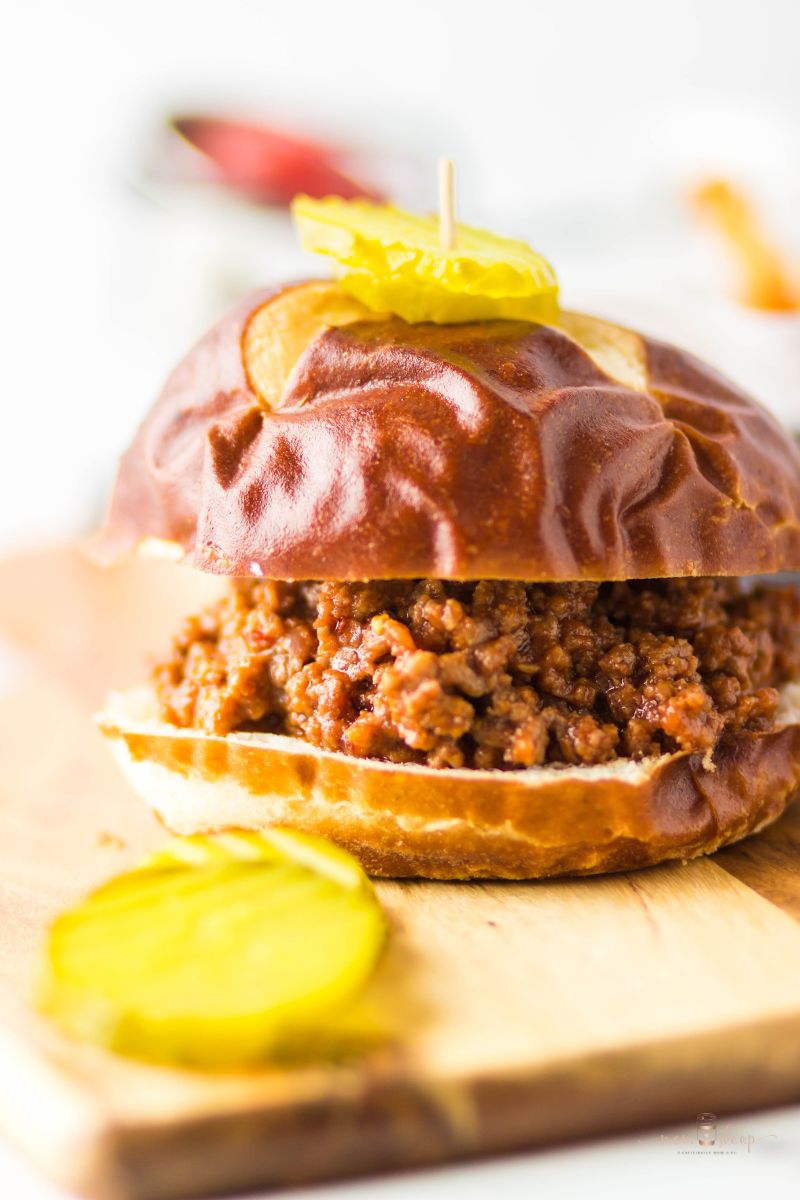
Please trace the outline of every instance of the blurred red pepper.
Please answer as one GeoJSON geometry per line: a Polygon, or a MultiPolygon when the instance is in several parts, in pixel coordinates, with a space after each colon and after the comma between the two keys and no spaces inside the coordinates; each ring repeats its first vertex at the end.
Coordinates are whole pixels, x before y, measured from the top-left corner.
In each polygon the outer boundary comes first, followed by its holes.
{"type": "Polygon", "coordinates": [[[348,175],[340,165],[347,152],[312,140],[286,134],[260,124],[203,116],[179,116],[171,121],[172,126],[183,139],[209,159],[219,179],[228,187],[252,200],[266,204],[287,205],[296,194],[304,193],[316,198],[332,194],[347,199],[361,196],[378,201],[385,198],[371,186],[348,175]]]}

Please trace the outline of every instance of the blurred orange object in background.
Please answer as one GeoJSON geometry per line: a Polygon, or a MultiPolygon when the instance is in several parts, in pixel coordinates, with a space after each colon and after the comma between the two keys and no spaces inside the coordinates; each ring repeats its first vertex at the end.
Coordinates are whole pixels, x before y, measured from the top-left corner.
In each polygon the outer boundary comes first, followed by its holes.
{"type": "Polygon", "coordinates": [[[786,265],[785,256],[765,233],[755,207],[747,194],[729,182],[721,179],[714,179],[703,183],[693,191],[691,198],[696,209],[723,237],[740,276],[739,299],[749,307],[774,312],[800,311],[800,281],[786,265]]]}

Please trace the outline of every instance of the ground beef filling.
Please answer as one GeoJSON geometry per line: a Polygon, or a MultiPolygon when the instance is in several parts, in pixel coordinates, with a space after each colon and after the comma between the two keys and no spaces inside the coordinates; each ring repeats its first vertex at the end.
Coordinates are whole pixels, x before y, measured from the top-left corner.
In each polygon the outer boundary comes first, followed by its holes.
{"type": "Polygon", "coordinates": [[[736,580],[682,579],[623,583],[524,584],[519,582],[375,581],[365,583],[234,581],[225,600],[183,624],[169,657],[155,667],[154,677],[164,719],[219,735],[235,730],[263,730],[296,735],[315,745],[352,755],[441,767],[522,768],[544,763],[597,764],[625,756],[636,759],[682,749],[709,755],[719,739],[743,731],[767,731],[774,723],[780,683],[800,676],[800,599],[792,588],[761,587],[746,591],[736,580]]]}

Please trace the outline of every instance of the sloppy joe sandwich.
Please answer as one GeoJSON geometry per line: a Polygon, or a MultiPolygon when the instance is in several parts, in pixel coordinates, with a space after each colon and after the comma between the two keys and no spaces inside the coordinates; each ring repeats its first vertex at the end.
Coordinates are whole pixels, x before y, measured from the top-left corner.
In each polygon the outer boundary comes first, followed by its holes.
{"type": "Polygon", "coordinates": [[[366,205],[328,201],[300,210],[313,241],[347,268],[342,280],[301,283],[250,297],[223,318],[176,369],[122,461],[103,539],[108,555],[156,550],[230,579],[224,599],[186,620],[143,687],[111,697],[100,719],[134,786],[175,833],[288,825],[329,837],[357,855],[374,875],[521,878],[620,870],[704,854],[759,830],[780,815],[800,786],[800,599],[775,574],[800,569],[800,450],[765,410],[720,374],[685,352],[597,318],[559,309],[553,272],[532,251],[464,229],[455,250],[434,252],[410,219],[366,205]]]}

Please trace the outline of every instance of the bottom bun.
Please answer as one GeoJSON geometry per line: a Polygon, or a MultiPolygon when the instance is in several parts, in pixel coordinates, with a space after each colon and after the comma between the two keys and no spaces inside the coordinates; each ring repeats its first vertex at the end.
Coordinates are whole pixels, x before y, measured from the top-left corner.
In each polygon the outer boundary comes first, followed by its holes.
{"type": "Polygon", "coordinates": [[[640,761],[620,759],[605,765],[578,767],[547,766],[513,771],[461,770],[392,764],[317,749],[298,738],[265,733],[241,733],[213,736],[159,722],[154,692],[146,688],[113,695],[97,721],[112,742],[131,784],[172,832],[182,834],[282,824],[328,837],[356,855],[371,874],[394,877],[520,879],[626,870],[706,854],[759,830],[777,818],[800,789],[800,683],[783,688],[779,727],[765,734],[743,734],[716,749],[710,770],[699,755],[683,752],[640,761]]]}

